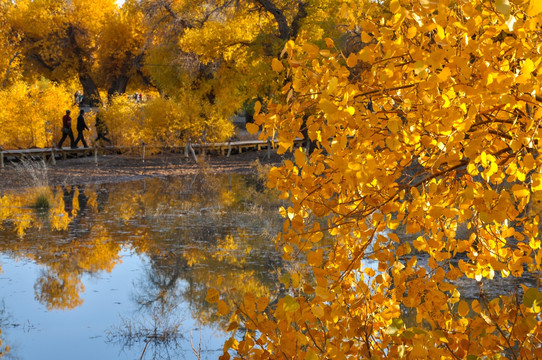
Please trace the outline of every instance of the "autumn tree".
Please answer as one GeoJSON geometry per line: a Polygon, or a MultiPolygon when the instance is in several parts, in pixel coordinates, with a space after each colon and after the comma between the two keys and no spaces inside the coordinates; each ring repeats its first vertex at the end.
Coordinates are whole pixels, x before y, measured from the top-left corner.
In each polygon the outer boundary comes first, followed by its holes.
{"type": "Polygon", "coordinates": [[[9,0],[2,0],[0,3],[0,78],[0,89],[8,86],[11,82],[17,78],[20,68],[20,52],[17,47],[19,40],[18,34],[11,28],[9,21],[9,10],[12,4],[9,0]]]}
{"type": "MultiPolygon", "coordinates": [[[[304,255],[309,276],[298,273],[285,274],[281,281],[290,288],[288,294],[278,299],[247,295],[230,315],[229,330],[244,329],[241,337],[232,336],[225,344],[222,359],[228,359],[232,348],[239,358],[413,358],[538,358],[542,357],[541,284],[522,284],[522,274],[540,272],[542,259],[538,201],[542,188],[541,161],[539,154],[541,104],[539,36],[542,9],[537,1],[420,1],[394,0],[383,2],[343,1],[335,15],[351,47],[344,48],[338,39],[327,38],[323,47],[303,39],[288,41],[280,58],[273,61],[273,69],[291,79],[282,89],[282,98],[267,103],[265,112],[256,104],[256,125],[249,126],[249,131],[261,130],[261,139],[277,135],[280,153],[293,150],[295,159],[269,171],[269,186],[279,189],[291,205],[280,209],[285,219],[284,229],[277,240],[286,260],[304,255]],[[317,148],[310,154],[301,148],[294,149],[294,139],[306,133],[317,148]],[[501,280],[514,284],[503,291],[489,291],[501,280]],[[465,282],[479,289],[474,299],[465,292],[465,282]],[[323,237],[332,239],[332,246],[324,246],[323,237]]],[[[208,300],[220,303],[215,290],[210,290],[208,300]]]]}
{"type": "Polygon", "coordinates": [[[131,80],[137,77],[143,80],[139,82],[147,86],[152,85],[151,81],[142,68],[147,49],[153,35],[149,30],[144,19],[143,9],[138,1],[125,1],[120,9],[106,19],[98,37],[99,48],[96,55],[97,59],[96,70],[98,83],[107,89],[108,101],[113,95],[124,94],[131,80]]]}
{"type": "Polygon", "coordinates": [[[30,83],[20,80],[14,82],[4,88],[0,88],[0,146],[5,149],[14,148],[50,147],[58,141],[61,134],[61,114],[67,109],[72,108],[72,96],[66,87],[49,81],[44,78],[39,81],[30,83]]]}
{"type": "Polygon", "coordinates": [[[101,99],[93,73],[95,69],[97,54],[100,46],[99,39],[102,30],[109,19],[115,19],[118,8],[114,0],[101,0],[90,3],[76,0],[67,2],[63,0],[31,1],[16,1],[10,13],[10,21],[13,27],[20,35],[20,48],[29,69],[54,81],[66,81],[74,77],[78,78],[81,83],[87,103],[94,105],[99,103],[101,99]]]}

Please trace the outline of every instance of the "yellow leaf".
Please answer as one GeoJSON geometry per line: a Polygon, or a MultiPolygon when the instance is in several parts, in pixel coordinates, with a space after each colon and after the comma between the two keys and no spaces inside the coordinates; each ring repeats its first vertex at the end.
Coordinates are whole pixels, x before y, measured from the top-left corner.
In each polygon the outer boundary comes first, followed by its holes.
{"type": "Polygon", "coordinates": [[[256,101],[254,105],[254,115],[258,115],[260,113],[261,107],[262,106],[260,102],[261,101],[256,101]]]}
{"type": "Polygon", "coordinates": [[[330,57],[332,54],[329,50],[325,49],[319,51],[319,54],[325,57],[330,57]]]}
{"type": "Polygon", "coordinates": [[[521,70],[522,74],[530,74],[535,70],[535,66],[532,60],[530,59],[526,59],[524,62],[521,70]]]}
{"type": "Polygon", "coordinates": [[[538,0],[531,0],[528,8],[527,13],[529,16],[535,16],[542,12],[542,1],[538,0]]]}
{"type": "Polygon", "coordinates": [[[302,167],[306,164],[306,156],[303,152],[302,148],[300,147],[295,151],[294,155],[296,162],[297,166],[301,168],[302,167]]]}
{"type": "Polygon", "coordinates": [[[331,115],[335,114],[338,110],[337,106],[328,100],[326,99],[321,99],[319,103],[320,107],[328,116],[331,115]]]}
{"type": "Polygon", "coordinates": [[[353,53],[351,53],[348,57],[346,63],[347,61],[347,65],[352,68],[356,66],[358,61],[357,56],[353,53]]]}
{"type": "Polygon", "coordinates": [[[421,342],[415,342],[414,345],[410,354],[411,356],[411,358],[426,358],[428,352],[425,348],[421,342]]]}
{"type": "Polygon", "coordinates": [[[253,123],[247,122],[246,125],[246,129],[250,134],[254,134],[258,132],[259,130],[259,126],[253,123]]]}
{"type": "Polygon", "coordinates": [[[527,170],[531,170],[535,168],[536,166],[536,162],[534,158],[531,153],[527,153],[524,157],[523,159],[524,165],[527,170]]]}
{"type": "Polygon", "coordinates": [[[207,292],[206,297],[206,301],[209,303],[217,303],[219,300],[219,292],[215,289],[214,288],[210,288],[207,292]]]}
{"type": "Polygon", "coordinates": [[[402,125],[402,122],[400,118],[396,117],[389,120],[387,126],[390,131],[394,134],[398,133],[402,125]]]}
{"type": "Polygon", "coordinates": [[[406,39],[411,39],[415,37],[417,33],[417,28],[413,26],[408,29],[406,37],[408,38],[406,39]]]}
{"type": "Polygon", "coordinates": [[[227,331],[229,332],[230,331],[236,330],[239,326],[239,324],[235,321],[233,322],[231,322],[226,330],[227,331]]]}
{"type": "Polygon", "coordinates": [[[307,263],[312,266],[320,266],[320,265],[322,262],[322,251],[320,250],[316,251],[312,251],[307,254],[307,263]]]}
{"type": "Polygon", "coordinates": [[[458,312],[459,316],[464,317],[466,317],[468,314],[470,310],[470,308],[467,302],[463,300],[462,299],[459,303],[458,308],[458,312]]]}
{"type": "Polygon", "coordinates": [[[509,0],[495,0],[495,4],[497,11],[506,16],[508,16],[510,13],[510,5],[509,0]]]}
{"type": "Polygon", "coordinates": [[[290,296],[291,295],[287,295],[284,297],[283,308],[285,312],[293,312],[298,310],[300,306],[296,299],[290,296]]]}
{"type": "Polygon", "coordinates": [[[437,6],[439,2],[437,1],[439,0],[420,0],[420,4],[424,7],[428,8],[432,8],[437,6]]]}
{"type": "Polygon", "coordinates": [[[529,196],[530,192],[530,191],[521,185],[517,184],[514,184],[511,189],[513,194],[516,198],[521,198],[529,196]]]}
{"type": "Polygon", "coordinates": [[[248,316],[252,316],[256,311],[256,303],[254,295],[252,293],[248,293],[244,295],[243,303],[244,307],[244,311],[246,312],[248,316]]]}
{"type": "Polygon", "coordinates": [[[414,71],[416,75],[417,75],[426,69],[426,67],[424,63],[420,61],[416,61],[414,64],[414,71]]]}
{"type": "Polygon", "coordinates": [[[512,140],[510,143],[511,150],[515,152],[519,150],[522,146],[521,142],[516,140],[512,140]]]}
{"type": "Polygon", "coordinates": [[[315,305],[317,306],[313,306],[312,309],[311,309],[314,316],[320,319],[322,319],[324,315],[324,309],[319,305],[315,305]]]}
{"type": "Polygon", "coordinates": [[[317,296],[319,296],[325,301],[330,301],[332,298],[333,300],[333,295],[328,291],[326,287],[321,286],[317,286],[315,291],[317,296]]]}
{"type": "Polygon", "coordinates": [[[372,36],[367,33],[368,32],[362,31],[361,38],[363,43],[370,43],[372,40],[372,36]]]}
{"type": "Polygon", "coordinates": [[[305,43],[303,46],[303,50],[311,57],[313,58],[318,56],[320,52],[320,49],[316,45],[309,43],[305,43]]]}
{"type": "Polygon", "coordinates": [[[390,136],[386,138],[386,144],[390,150],[394,151],[398,149],[400,149],[399,148],[401,144],[397,138],[395,137],[397,136],[390,136]]]}
{"type": "Polygon", "coordinates": [[[390,11],[395,14],[396,13],[401,9],[401,4],[400,6],[399,0],[392,0],[390,3],[389,8],[390,6],[390,11]]]}
{"type": "Polygon", "coordinates": [[[266,309],[269,302],[269,299],[266,297],[259,297],[257,301],[257,309],[259,312],[263,312],[266,309]]]}
{"type": "Polygon", "coordinates": [[[437,30],[436,39],[439,41],[443,41],[445,38],[445,34],[444,30],[441,26],[437,25],[437,30]]]}
{"type": "Polygon", "coordinates": [[[540,173],[536,174],[533,174],[531,178],[531,190],[534,191],[541,191],[542,189],[542,174],[538,174],[540,173]]]}
{"type": "Polygon", "coordinates": [[[280,72],[284,69],[283,63],[278,60],[279,59],[273,58],[272,61],[272,67],[273,71],[280,72]]]}
{"type": "Polygon", "coordinates": [[[217,305],[218,309],[218,314],[222,316],[226,315],[230,312],[230,308],[223,300],[219,300],[217,305]]]}
{"type": "Polygon", "coordinates": [[[319,358],[319,357],[316,352],[312,349],[309,349],[305,358],[305,360],[318,360],[319,358]]]}

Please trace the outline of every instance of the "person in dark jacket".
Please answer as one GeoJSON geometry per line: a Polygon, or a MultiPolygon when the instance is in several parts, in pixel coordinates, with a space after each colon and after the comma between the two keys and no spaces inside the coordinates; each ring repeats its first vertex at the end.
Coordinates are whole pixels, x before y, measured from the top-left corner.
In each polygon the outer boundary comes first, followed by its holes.
{"type": "Polygon", "coordinates": [[[77,145],[80,139],[81,140],[84,147],[86,148],[88,147],[83,135],[84,130],[89,130],[89,129],[86,124],[84,118],[84,110],[81,109],[79,115],[77,119],[77,129],[78,135],[76,140],[75,141],[74,146],[78,146],[77,145]]]}
{"type": "Polygon", "coordinates": [[[74,139],[73,133],[71,127],[71,123],[70,110],[66,110],[66,114],[63,116],[62,137],[58,144],[57,148],[61,149],[64,141],[68,136],[70,137],[71,145],[72,148],[75,148],[74,139]]]}
{"type": "Polygon", "coordinates": [[[108,132],[107,126],[105,123],[101,118],[101,116],[99,112],[96,115],[96,120],[95,125],[97,133],[97,137],[94,142],[96,142],[101,139],[102,139],[110,143],[112,141],[105,136],[109,133],[108,132]]]}

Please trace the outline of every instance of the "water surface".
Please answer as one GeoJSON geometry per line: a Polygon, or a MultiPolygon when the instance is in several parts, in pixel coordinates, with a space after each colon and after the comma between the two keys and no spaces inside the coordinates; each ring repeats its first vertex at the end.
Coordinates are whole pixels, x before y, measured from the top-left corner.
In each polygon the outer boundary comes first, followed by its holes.
{"type": "Polygon", "coordinates": [[[196,352],[204,359],[215,359],[221,354],[226,335],[221,329],[226,320],[215,315],[216,309],[204,300],[209,287],[229,290],[232,303],[247,291],[271,297],[278,292],[277,275],[284,264],[275,250],[273,236],[281,229],[282,221],[277,212],[277,196],[267,191],[256,178],[244,176],[199,176],[169,179],[149,179],[124,183],[34,189],[0,194],[0,265],[0,324],[2,341],[12,349],[5,358],[20,359],[53,358],[57,359],[136,358],[197,358],[196,352]],[[36,200],[41,194],[49,199],[50,208],[44,210],[36,209],[36,200]]]}

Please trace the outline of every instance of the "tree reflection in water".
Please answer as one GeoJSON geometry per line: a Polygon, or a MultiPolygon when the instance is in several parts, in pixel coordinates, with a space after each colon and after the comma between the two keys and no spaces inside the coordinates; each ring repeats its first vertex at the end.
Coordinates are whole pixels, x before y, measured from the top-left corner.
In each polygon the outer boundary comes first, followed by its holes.
{"type": "Polygon", "coordinates": [[[130,349],[134,347],[142,348],[141,354],[141,358],[147,355],[154,359],[165,359],[178,358],[182,353],[180,350],[180,340],[184,339],[182,327],[182,322],[177,319],[172,319],[161,316],[156,313],[151,316],[147,316],[139,320],[121,318],[121,324],[113,327],[107,332],[107,342],[120,344],[122,349],[130,349]]]}
{"type": "MultiPolygon", "coordinates": [[[[203,325],[221,327],[224,320],[215,316],[215,311],[205,300],[207,289],[211,287],[229,291],[231,305],[242,300],[246,291],[271,297],[279,291],[275,274],[283,265],[280,255],[275,252],[275,245],[268,234],[275,234],[283,222],[277,215],[278,197],[261,186],[256,178],[236,175],[226,176],[206,176],[198,175],[190,178],[152,179],[118,184],[58,187],[47,190],[51,205],[48,210],[37,210],[32,207],[36,194],[32,189],[21,193],[6,193],[0,196],[0,252],[12,257],[29,259],[42,266],[42,272],[34,287],[36,299],[48,309],[72,309],[82,304],[83,276],[109,272],[121,261],[121,250],[134,251],[149,260],[144,277],[134,285],[134,299],[144,320],[133,322],[123,319],[120,328],[131,331],[124,334],[111,332],[111,339],[128,338],[143,334],[142,329],[152,329],[164,334],[181,327],[174,315],[180,302],[188,302],[191,315],[203,325]]],[[[151,342],[162,342],[162,338],[156,335],[151,342]]],[[[126,347],[135,344],[127,342],[126,347]]]]}

